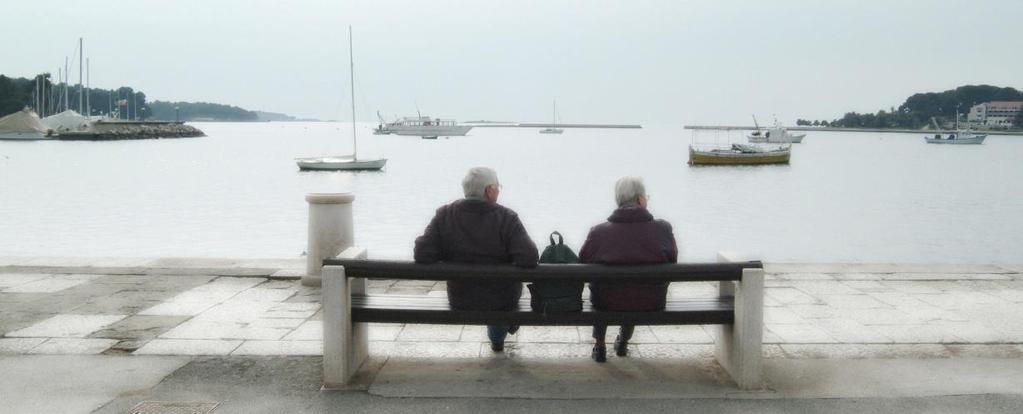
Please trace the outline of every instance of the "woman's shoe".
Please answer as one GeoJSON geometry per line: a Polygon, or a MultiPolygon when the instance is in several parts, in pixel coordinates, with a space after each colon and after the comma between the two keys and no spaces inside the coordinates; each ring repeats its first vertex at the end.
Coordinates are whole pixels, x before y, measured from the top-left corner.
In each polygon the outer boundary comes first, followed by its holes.
{"type": "Polygon", "coordinates": [[[627,356],[628,352],[628,342],[622,339],[620,335],[616,337],[613,347],[615,354],[619,357],[623,357],[627,356]]]}
{"type": "Polygon", "coordinates": [[[606,346],[594,346],[591,354],[591,358],[595,361],[599,363],[606,362],[606,346]]]}

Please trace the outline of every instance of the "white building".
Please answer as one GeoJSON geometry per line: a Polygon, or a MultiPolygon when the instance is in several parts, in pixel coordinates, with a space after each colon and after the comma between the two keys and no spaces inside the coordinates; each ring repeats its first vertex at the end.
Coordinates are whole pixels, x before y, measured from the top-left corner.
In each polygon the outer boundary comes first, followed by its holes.
{"type": "Polygon", "coordinates": [[[1011,127],[1015,119],[1023,108],[1023,101],[994,101],[976,105],[971,108],[967,118],[968,122],[977,125],[996,127],[1011,127]]]}

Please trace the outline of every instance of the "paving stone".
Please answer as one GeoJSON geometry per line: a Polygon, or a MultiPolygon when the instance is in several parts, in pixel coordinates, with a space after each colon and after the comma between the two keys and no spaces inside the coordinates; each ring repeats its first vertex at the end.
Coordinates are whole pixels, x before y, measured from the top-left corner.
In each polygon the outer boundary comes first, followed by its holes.
{"type": "Polygon", "coordinates": [[[963,341],[950,329],[941,327],[940,325],[876,325],[871,328],[890,338],[896,343],[934,344],[957,343],[963,341]]]}
{"type": "MultiPolygon", "coordinates": [[[[660,342],[657,337],[653,332],[651,326],[635,326],[633,335],[629,342],[633,344],[648,343],[658,343],[660,342]]],[[[580,339],[584,342],[587,342],[592,336],[592,327],[577,327],[580,339]]],[[[613,341],[618,334],[618,329],[612,326],[608,328],[608,338],[605,339],[613,341]]]]}
{"type": "MultiPolygon", "coordinates": [[[[714,358],[715,346],[706,344],[639,344],[634,346],[630,346],[630,356],[641,358],[660,359],[691,359],[714,358]]],[[[609,347],[608,351],[609,357],[613,356],[614,352],[609,347]]]]}
{"type": "MultiPolygon", "coordinates": [[[[369,354],[373,356],[405,358],[476,358],[480,356],[484,344],[479,342],[394,342],[388,341],[374,342],[369,343],[369,354]]],[[[487,345],[486,355],[490,355],[491,351],[487,345]]]]}
{"type": "Polygon", "coordinates": [[[704,327],[696,325],[685,325],[683,326],[654,326],[650,329],[660,343],[700,344],[713,343],[712,337],[704,327]]]}
{"type": "Polygon", "coordinates": [[[810,359],[890,359],[913,358],[947,358],[953,355],[944,345],[934,344],[893,345],[867,344],[817,344],[813,345],[795,344],[781,344],[780,346],[789,358],[810,359]]]}
{"type": "Polygon", "coordinates": [[[231,353],[233,355],[264,355],[268,356],[289,355],[323,355],[323,350],[322,341],[246,341],[231,353]]]}
{"type": "Polygon", "coordinates": [[[52,317],[20,330],[7,333],[7,337],[51,337],[74,338],[83,338],[96,331],[125,318],[125,315],[86,315],[60,314],[52,317]]]}
{"type": "Polygon", "coordinates": [[[800,290],[795,288],[775,288],[773,289],[766,289],[765,295],[783,304],[815,304],[820,302],[812,296],[807,294],[800,290]]]}
{"type": "Polygon", "coordinates": [[[881,302],[865,294],[855,294],[851,295],[839,294],[834,295],[826,295],[822,296],[822,301],[828,305],[838,308],[847,309],[890,309],[891,306],[881,302]]]}
{"type": "Polygon", "coordinates": [[[838,282],[818,281],[804,281],[794,285],[800,290],[812,296],[819,298],[825,295],[856,294],[860,292],[848,286],[838,282]]]}
{"type": "Polygon", "coordinates": [[[969,358],[1010,358],[1014,359],[1023,358],[1023,345],[1016,344],[996,345],[957,344],[950,344],[946,346],[954,357],[969,358]]]}
{"type": "Polygon", "coordinates": [[[801,281],[810,280],[819,280],[830,281],[835,279],[832,275],[821,273],[781,273],[777,275],[780,279],[789,280],[801,281]]]}
{"type": "Polygon", "coordinates": [[[782,307],[773,307],[764,309],[764,319],[765,323],[774,324],[806,324],[808,321],[789,309],[782,307]]]}
{"type": "Polygon", "coordinates": [[[785,343],[835,343],[837,340],[817,326],[805,324],[801,325],[791,324],[781,324],[777,325],[767,324],[766,329],[780,338],[785,343]]]}
{"type": "MultiPolygon", "coordinates": [[[[487,330],[487,326],[471,325],[463,326],[462,332],[460,337],[460,341],[465,342],[473,342],[488,341],[487,330]]],[[[508,335],[506,338],[506,343],[512,343],[517,342],[519,337],[517,333],[514,335],[508,335]]],[[[372,337],[372,329],[371,331],[371,339],[372,337]]],[[[397,341],[397,338],[393,339],[397,341]]]]}
{"type": "Polygon", "coordinates": [[[973,292],[946,292],[941,294],[931,295],[922,295],[918,298],[923,302],[948,310],[982,308],[994,305],[1008,304],[1009,302],[990,294],[975,291],[973,292]]]}
{"type": "Polygon", "coordinates": [[[835,308],[825,305],[791,305],[784,307],[801,317],[808,319],[818,319],[834,317],[838,314],[839,310],[835,308]]]}
{"type": "MultiPolygon", "coordinates": [[[[562,343],[578,343],[580,339],[579,331],[576,327],[572,326],[563,327],[559,326],[524,326],[518,331],[516,341],[520,343],[527,342],[562,343]]],[[[615,328],[609,327],[608,334],[613,336],[613,332],[618,332],[615,328]]]]}
{"type": "MultiPolygon", "coordinates": [[[[306,321],[296,328],[295,330],[283,337],[283,340],[288,341],[300,340],[307,341],[313,341],[318,340],[322,341],[323,327],[322,321],[306,321]]],[[[381,340],[372,336],[375,326],[371,325],[369,329],[370,331],[369,340],[381,340]]],[[[392,341],[401,327],[391,329],[395,329],[394,337],[391,338],[392,341]]]]}
{"type": "Polygon", "coordinates": [[[293,289],[273,289],[251,288],[252,289],[245,290],[232,297],[232,300],[243,301],[276,302],[281,302],[293,296],[297,292],[293,289]]]}
{"type": "Polygon", "coordinates": [[[83,338],[51,338],[30,350],[29,353],[34,354],[100,354],[118,342],[117,340],[113,339],[83,338]]]}
{"type": "Polygon", "coordinates": [[[862,292],[879,291],[884,291],[888,290],[888,287],[877,281],[871,280],[845,280],[840,283],[846,284],[845,285],[862,292]]]}
{"type": "Polygon", "coordinates": [[[93,275],[71,274],[73,275],[57,275],[22,284],[4,289],[3,292],[12,293],[52,293],[87,283],[91,280],[99,276],[93,275]]]}
{"type": "Polygon", "coordinates": [[[262,318],[309,318],[318,312],[320,308],[320,303],[308,303],[304,302],[300,303],[284,302],[280,303],[276,303],[261,315],[262,318]]]}
{"type": "Polygon", "coordinates": [[[89,337],[96,338],[145,340],[154,338],[189,319],[187,316],[161,316],[139,315],[132,315],[121,320],[91,334],[89,337]]]}
{"type": "Polygon", "coordinates": [[[25,284],[31,282],[40,280],[52,277],[52,275],[46,274],[20,273],[0,273],[0,290],[25,284]]]}
{"type": "MultiPolygon", "coordinates": [[[[588,358],[592,349],[592,344],[582,343],[515,343],[506,345],[504,352],[505,356],[509,358],[540,359],[564,359],[568,358],[581,359],[588,358]]],[[[494,353],[489,349],[489,345],[484,344],[484,355],[499,355],[494,353]]],[[[613,358],[614,354],[612,350],[608,356],[613,358]]]]}
{"type": "Polygon", "coordinates": [[[462,325],[427,325],[409,324],[404,327],[398,337],[398,341],[431,341],[435,342],[442,341],[458,341],[461,335],[462,325]]]}
{"type": "Polygon", "coordinates": [[[254,327],[243,323],[189,320],[159,336],[162,339],[232,339],[255,340],[279,340],[293,329],[286,328],[254,327]]]}
{"type": "Polygon", "coordinates": [[[249,326],[256,327],[286,328],[297,328],[305,322],[305,319],[268,318],[262,318],[251,321],[249,326]]]}
{"type": "Polygon", "coordinates": [[[154,339],[142,347],[132,353],[135,355],[228,355],[243,343],[243,341],[237,340],[189,340],[167,339],[154,339]]]}
{"type": "Polygon", "coordinates": [[[294,289],[301,285],[293,281],[274,280],[270,280],[255,287],[257,289],[294,289]]]}
{"type": "Polygon", "coordinates": [[[48,339],[49,338],[0,338],[0,355],[15,355],[28,353],[30,350],[48,339]]]}
{"type": "Polygon", "coordinates": [[[838,341],[845,343],[876,343],[885,344],[894,342],[892,339],[887,337],[871,327],[862,324],[853,320],[843,319],[822,319],[816,321],[814,325],[820,328],[838,341]]]}

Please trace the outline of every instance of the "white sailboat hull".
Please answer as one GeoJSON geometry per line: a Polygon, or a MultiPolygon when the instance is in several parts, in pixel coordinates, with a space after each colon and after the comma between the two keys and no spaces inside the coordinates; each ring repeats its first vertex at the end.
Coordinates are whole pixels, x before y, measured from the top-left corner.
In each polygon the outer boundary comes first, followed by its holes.
{"type": "Polygon", "coordinates": [[[557,128],[546,128],[539,131],[540,134],[561,134],[563,133],[563,129],[557,128]]]}
{"type": "Polygon", "coordinates": [[[753,143],[801,143],[806,134],[787,134],[782,137],[770,136],[772,137],[766,137],[762,135],[747,135],[748,142],[753,143]]]}
{"type": "Polygon", "coordinates": [[[331,157],[320,157],[300,158],[295,160],[301,170],[329,170],[333,171],[344,170],[381,170],[386,164],[387,158],[364,158],[356,159],[350,156],[335,156],[331,157]]]}
{"type": "Polygon", "coordinates": [[[408,136],[428,136],[432,137],[443,136],[465,136],[472,128],[472,126],[464,126],[460,125],[452,126],[411,126],[387,125],[382,132],[373,132],[376,134],[390,134],[408,136]]]}

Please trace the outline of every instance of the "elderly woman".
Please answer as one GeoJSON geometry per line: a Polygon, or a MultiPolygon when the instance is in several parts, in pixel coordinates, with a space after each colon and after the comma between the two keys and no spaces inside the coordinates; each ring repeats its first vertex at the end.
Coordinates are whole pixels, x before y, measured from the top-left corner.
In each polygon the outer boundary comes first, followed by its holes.
{"type": "MultiPolygon", "coordinates": [[[[618,207],[604,223],[592,227],[579,254],[581,262],[614,265],[669,263],[677,262],[678,252],[671,225],[663,220],[655,220],[647,210],[648,197],[641,177],[623,177],[615,183],[615,196],[618,207]]],[[[664,309],[668,283],[616,282],[590,283],[591,302],[597,309],[621,311],[647,311],[664,309]]],[[[607,325],[595,325],[593,331],[595,342],[591,357],[598,362],[606,362],[606,348],[605,341],[607,325]]],[[[635,326],[623,325],[613,347],[617,356],[627,356],[629,343],[635,326]]]]}

